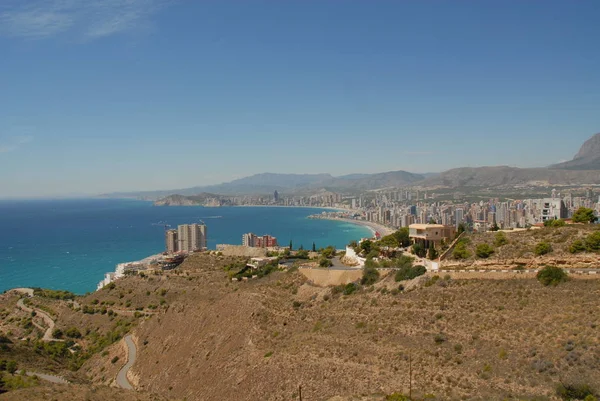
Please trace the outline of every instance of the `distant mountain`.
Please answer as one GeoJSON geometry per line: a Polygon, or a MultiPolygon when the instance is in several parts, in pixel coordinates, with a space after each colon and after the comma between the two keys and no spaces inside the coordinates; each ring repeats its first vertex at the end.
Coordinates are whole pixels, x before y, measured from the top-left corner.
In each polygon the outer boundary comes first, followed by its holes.
{"type": "Polygon", "coordinates": [[[423,187],[439,187],[454,188],[469,187],[508,188],[518,186],[536,186],[600,184],[600,171],[582,171],[541,168],[519,168],[504,166],[493,166],[491,167],[465,168],[452,169],[426,179],[418,184],[423,187]]]}
{"type": "Polygon", "coordinates": [[[561,163],[550,166],[551,169],[578,170],[600,170],[600,133],[597,133],[583,144],[578,152],[571,161],[561,163]]]}
{"type": "Polygon", "coordinates": [[[369,174],[353,174],[339,177],[335,177],[329,174],[287,174],[265,173],[234,180],[230,182],[216,185],[202,186],[171,190],[132,192],[122,192],[100,195],[104,197],[117,198],[133,198],[149,200],[158,200],[174,194],[187,196],[205,193],[224,195],[254,195],[271,193],[276,190],[281,193],[312,193],[319,189],[336,190],[346,190],[351,189],[366,190],[409,185],[423,179],[423,175],[415,174],[404,171],[394,171],[385,173],[369,174]]]}

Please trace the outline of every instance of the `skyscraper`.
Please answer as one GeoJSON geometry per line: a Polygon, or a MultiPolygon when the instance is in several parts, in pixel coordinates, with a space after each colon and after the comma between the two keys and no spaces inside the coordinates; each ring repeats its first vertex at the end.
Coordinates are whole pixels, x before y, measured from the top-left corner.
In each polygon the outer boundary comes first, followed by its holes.
{"type": "Polygon", "coordinates": [[[170,229],[172,230],[167,230],[165,233],[166,251],[169,253],[174,253],[178,251],[179,250],[178,243],[178,231],[174,229],[170,229]]]}
{"type": "Polygon", "coordinates": [[[276,201],[276,204],[279,200],[279,195],[277,189],[276,191],[275,189],[273,199],[275,203],[276,201]]]}
{"type": "Polygon", "coordinates": [[[179,250],[181,251],[192,252],[198,250],[203,250],[207,248],[207,229],[205,224],[186,224],[184,225],[179,225],[177,235],[178,233],[179,250]]]}

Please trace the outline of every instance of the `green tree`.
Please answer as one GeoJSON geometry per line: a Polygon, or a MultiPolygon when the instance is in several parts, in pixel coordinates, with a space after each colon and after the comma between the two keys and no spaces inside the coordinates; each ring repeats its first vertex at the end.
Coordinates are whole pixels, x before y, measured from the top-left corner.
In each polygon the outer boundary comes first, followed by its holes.
{"type": "Polygon", "coordinates": [[[597,218],[594,213],[594,210],[589,208],[581,207],[580,208],[576,210],[572,217],[572,221],[578,223],[591,223],[596,222],[597,218]]]}
{"type": "Polygon", "coordinates": [[[315,242],[313,242],[312,247],[312,251],[315,252],[316,252],[316,247],[315,242]]]}
{"type": "Polygon", "coordinates": [[[368,254],[371,250],[373,246],[373,244],[371,240],[365,240],[360,243],[360,249],[366,254],[368,254]]]}
{"type": "Polygon", "coordinates": [[[543,285],[548,286],[550,285],[555,286],[562,282],[567,281],[568,277],[567,273],[562,269],[557,267],[551,266],[546,266],[537,273],[536,277],[543,285]]]}
{"type": "Polygon", "coordinates": [[[553,250],[551,244],[547,242],[543,241],[536,244],[534,251],[535,255],[540,256],[550,253],[553,250]]]}
{"type": "Polygon", "coordinates": [[[303,244],[302,243],[298,249],[302,251],[303,250],[304,250],[303,244]]]}
{"type": "Polygon", "coordinates": [[[457,228],[457,236],[461,234],[466,231],[466,224],[464,222],[460,222],[457,228]]]}
{"type": "Polygon", "coordinates": [[[289,245],[290,252],[292,249],[293,251],[293,245],[292,240],[290,240],[289,245]]]}
{"type": "Polygon", "coordinates": [[[62,330],[58,328],[57,328],[53,330],[52,335],[53,337],[58,339],[62,338],[63,334],[62,330]]]}
{"type": "Polygon", "coordinates": [[[508,239],[505,234],[504,232],[497,232],[495,235],[494,245],[497,247],[501,247],[502,246],[508,244],[508,239]]]}
{"type": "Polygon", "coordinates": [[[377,282],[380,276],[380,275],[376,268],[372,266],[366,266],[365,264],[365,268],[363,270],[363,275],[361,279],[361,284],[364,285],[371,285],[377,282]]]}
{"type": "Polygon", "coordinates": [[[70,338],[81,338],[82,336],[80,331],[75,327],[71,327],[65,331],[65,335],[70,338]]]}
{"type": "Polygon", "coordinates": [[[428,252],[428,257],[430,260],[434,260],[438,257],[438,253],[433,242],[430,242],[428,252]]]}
{"type": "Polygon", "coordinates": [[[489,245],[486,243],[481,244],[477,245],[475,253],[476,253],[477,257],[485,259],[492,255],[494,253],[494,249],[489,245]]]}
{"type": "Polygon", "coordinates": [[[427,249],[420,243],[416,243],[412,245],[412,253],[420,257],[425,257],[427,252],[427,249]]]}
{"type": "Polygon", "coordinates": [[[428,223],[429,224],[437,224],[436,220],[432,217],[431,217],[428,223]]]}

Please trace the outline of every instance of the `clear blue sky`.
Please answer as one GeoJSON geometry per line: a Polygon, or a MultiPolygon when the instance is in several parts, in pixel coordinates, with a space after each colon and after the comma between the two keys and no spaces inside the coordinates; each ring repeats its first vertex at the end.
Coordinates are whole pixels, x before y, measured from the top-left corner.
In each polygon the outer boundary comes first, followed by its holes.
{"type": "Polygon", "coordinates": [[[41,0],[3,0],[0,4],[0,197],[37,196],[129,190],[164,189],[218,183],[260,172],[339,174],[396,170],[419,172],[440,171],[454,167],[490,165],[542,166],[571,158],[585,139],[600,131],[600,1],[375,1],[305,0],[285,1],[41,0]]]}

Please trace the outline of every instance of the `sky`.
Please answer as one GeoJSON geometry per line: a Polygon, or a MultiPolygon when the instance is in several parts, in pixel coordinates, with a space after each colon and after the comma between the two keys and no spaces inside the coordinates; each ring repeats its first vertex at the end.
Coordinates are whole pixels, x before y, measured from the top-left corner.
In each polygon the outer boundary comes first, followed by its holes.
{"type": "Polygon", "coordinates": [[[270,1],[190,0],[1,0],[0,5],[0,198],[97,194],[106,192],[181,188],[219,183],[261,172],[350,174],[390,171],[435,172],[463,166],[506,165],[523,167],[544,166],[572,158],[584,141],[600,130],[600,1],[496,1],[274,0],[270,1]]]}

